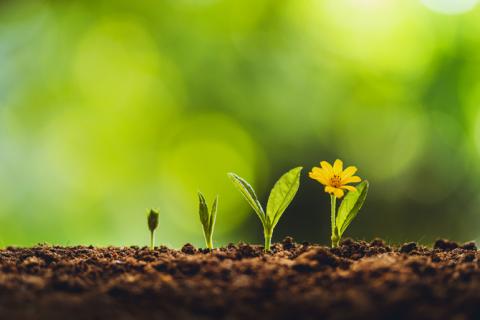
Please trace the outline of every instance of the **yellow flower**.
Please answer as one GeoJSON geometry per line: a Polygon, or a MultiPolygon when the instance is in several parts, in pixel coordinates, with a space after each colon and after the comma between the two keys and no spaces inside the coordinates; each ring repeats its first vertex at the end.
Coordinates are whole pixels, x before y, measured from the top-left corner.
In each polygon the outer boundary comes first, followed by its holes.
{"type": "Polygon", "coordinates": [[[335,197],[341,199],[344,195],[344,190],[356,191],[356,188],[346,184],[360,182],[361,178],[353,175],[357,172],[357,168],[353,166],[350,166],[343,170],[343,162],[338,159],[334,162],[333,168],[330,163],[324,161],[320,162],[321,168],[317,167],[312,168],[311,172],[309,173],[309,177],[322,183],[325,187],[325,192],[335,195],[335,197]]]}

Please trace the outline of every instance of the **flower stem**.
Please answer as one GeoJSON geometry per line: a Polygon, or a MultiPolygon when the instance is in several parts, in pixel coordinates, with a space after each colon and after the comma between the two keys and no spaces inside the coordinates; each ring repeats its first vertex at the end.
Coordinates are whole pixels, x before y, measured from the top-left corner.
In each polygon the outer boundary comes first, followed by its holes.
{"type": "Polygon", "coordinates": [[[338,236],[338,230],[336,226],[336,197],[332,193],[331,198],[331,230],[332,236],[331,234],[332,247],[337,247],[338,245],[339,240],[340,240],[338,236]]]}
{"type": "Polygon", "coordinates": [[[271,244],[271,240],[273,232],[273,230],[264,230],[264,235],[265,241],[264,250],[265,252],[270,251],[271,244]]]}

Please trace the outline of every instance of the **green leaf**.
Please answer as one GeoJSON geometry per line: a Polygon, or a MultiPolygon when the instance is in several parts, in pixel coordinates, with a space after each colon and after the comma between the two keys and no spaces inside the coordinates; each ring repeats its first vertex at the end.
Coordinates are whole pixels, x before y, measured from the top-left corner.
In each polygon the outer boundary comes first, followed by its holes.
{"type": "Polygon", "coordinates": [[[300,176],[302,167],[298,167],[289,171],[283,175],[276,183],[272,189],[268,200],[266,213],[267,212],[268,221],[270,222],[270,228],[274,228],[282,215],[292,201],[296,194],[299,188],[300,182],[300,176]]]}
{"type": "Polygon", "coordinates": [[[208,229],[209,221],[209,213],[205,198],[201,192],[198,192],[199,202],[199,212],[200,220],[203,226],[204,230],[208,229]]]}
{"type": "Polygon", "coordinates": [[[336,225],[338,229],[339,237],[342,237],[343,234],[352,221],[357,215],[359,211],[363,205],[367,196],[368,191],[369,187],[369,181],[365,180],[356,186],[357,191],[349,191],[343,200],[339,208],[336,220],[336,225]]]}
{"type": "Polygon", "coordinates": [[[245,180],[234,173],[228,173],[228,175],[234,184],[237,188],[242,194],[246,200],[254,210],[264,226],[266,225],[266,217],[263,209],[257,197],[253,188],[245,180]]]}
{"type": "Polygon", "coordinates": [[[213,232],[216,220],[218,204],[218,194],[216,197],[212,205],[211,211],[209,213],[208,207],[206,203],[206,200],[202,193],[198,192],[199,202],[199,214],[200,220],[202,224],[205,241],[206,245],[209,249],[213,249],[213,232]]]}
{"type": "Polygon", "coordinates": [[[209,222],[209,234],[213,234],[213,230],[215,225],[217,213],[218,203],[218,195],[217,195],[213,203],[212,208],[210,213],[209,222]]]}

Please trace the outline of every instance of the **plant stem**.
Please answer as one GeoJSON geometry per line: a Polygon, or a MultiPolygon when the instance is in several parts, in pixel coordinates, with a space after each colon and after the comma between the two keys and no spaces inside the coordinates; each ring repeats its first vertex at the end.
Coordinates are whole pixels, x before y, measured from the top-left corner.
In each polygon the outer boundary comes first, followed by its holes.
{"type": "Polygon", "coordinates": [[[265,241],[264,250],[265,252],[270,251],[271,243],[271,241],[273,230],[264,230],[264,235],[265,241]]]}
{"type": "Polygon", "coordinates": [[[332,236],[331,234],[332,247],[334,247],[338,246],[339,239],[338,235],[338,231],[336,225],[336,199],[335,195],[331,195],[331,230],[332,236]]]}
{"type": "Polygon", "coordinates": [[[206,240],[206,244],[208,249],[209,248],[211,251],[213,248],[213,236],[211,233],[209,236],[205,238],[206,240]]]}
{"type": "Polygon", "coordinates": [[[150,249],[153,250],[154,248],[154,231],[151,231],[150,236],[150,249]]]}

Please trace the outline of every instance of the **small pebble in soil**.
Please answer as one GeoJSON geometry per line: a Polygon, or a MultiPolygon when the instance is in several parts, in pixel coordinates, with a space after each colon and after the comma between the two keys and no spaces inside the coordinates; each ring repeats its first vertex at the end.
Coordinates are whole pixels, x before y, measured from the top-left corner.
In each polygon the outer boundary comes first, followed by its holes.
{"type": "Polygon", "coordinates": [[[372,242],[371,240],[370,246],[375,247],[384,247],[386,246],[385,242],[381,239],[379,238],[375,238],[372,242]]]}
{"type": "Polygon", "coordinates": [[[438,239],[434,244],[434,249],[437,249],[449,251],[458,248],[458,244],[455,242],[447,240],[442,239],[438,239]]]}
{"type": "Polygon", "coordinates": [[[349,238],[345,238],[340,241],[340,245],[343,246],[350,246],[355,244],[353,240],[354,239],[349,238]]]}
{"type": "Polygon", "coordinates": [[[184,245],[181,250],[183,253],[192,255],[195,254],[196,250],[194,246],[192,244],[188,243],[184,245]]]}
{"type": "Polygon", "coordinates": [[[408,242],[410,243],[406,243],[401,246],[400,251],[402,253],[409,253],[417,248],[417,244],[414,242],[408,242]]]}
{"type": "Polygon", "coordinates": [[[294,241],[292,237],[286,236],[282,242],[282,245],[284,250],[289,250],[293,248],[294,246],[294,241]]]}
{"type": "Polygon", "coordinates": [[[461,246],[462,249],[467,250],[471,250],[476,251],[477,249],[476,243],[473,241],[469,242],[467,242],[461,246]]]}

